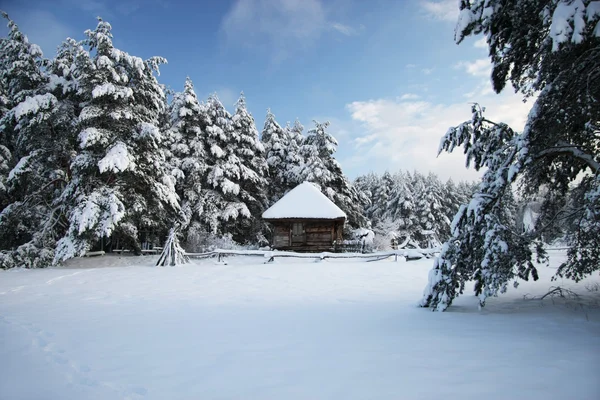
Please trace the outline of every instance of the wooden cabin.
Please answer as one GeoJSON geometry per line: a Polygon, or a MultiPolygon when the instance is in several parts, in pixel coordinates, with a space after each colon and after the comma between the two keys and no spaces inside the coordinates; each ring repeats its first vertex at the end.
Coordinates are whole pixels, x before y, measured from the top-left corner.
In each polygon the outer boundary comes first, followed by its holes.
{"type": "Polygon", "coordinates": [[[288,250],[310,252],[333,251],[335,247],[334,241],[340,243],[342,239],[343,228],[346,217],[345,213],[330,200],[313,184],[309,182],[304,182],[289,192],[271,207],[263,213],[263,219],[273,225],[272,248],[280,250],[288,250]]]}

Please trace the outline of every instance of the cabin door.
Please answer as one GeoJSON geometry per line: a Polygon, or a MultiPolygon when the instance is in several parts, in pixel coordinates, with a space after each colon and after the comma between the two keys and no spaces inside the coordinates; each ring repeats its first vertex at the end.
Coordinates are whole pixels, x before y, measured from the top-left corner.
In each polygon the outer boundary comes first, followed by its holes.
{"type": "Polygon", "coordinates": [[[306,242],[306,236],[304,227],[303,223],[293,223],[292,226],[292,245],[296,245],[303,244],[306,242]]]}

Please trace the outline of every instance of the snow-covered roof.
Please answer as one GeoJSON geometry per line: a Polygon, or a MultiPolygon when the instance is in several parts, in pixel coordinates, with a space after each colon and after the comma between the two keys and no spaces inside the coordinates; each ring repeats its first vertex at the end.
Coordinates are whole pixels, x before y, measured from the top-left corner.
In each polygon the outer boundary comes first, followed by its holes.
{"type": "Polygon", "coordinates": [[[267,210],[262,215],[264,219],[308,218],[313,219],[332,219],[345,218],[346,214],[322,193],[316,186],[309,182],[304,182],[293,189],[267,210]]]}

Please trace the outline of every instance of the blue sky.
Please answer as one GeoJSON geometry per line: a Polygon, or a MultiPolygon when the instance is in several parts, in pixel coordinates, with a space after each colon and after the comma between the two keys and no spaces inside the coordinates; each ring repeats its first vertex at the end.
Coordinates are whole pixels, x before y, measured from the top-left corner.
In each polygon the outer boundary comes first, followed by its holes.
{"type": "MultiPolygon", "coordinates": [[[[478,102],[487,107],[489,118],[505,121],[520,131],[530,106],[509,91],[500,95],[492,93],[489,78],[490,67],[484,42],[470,39],[459,46],[453,42],[454,26],[458,12],[457,0],[224,0],[220,1],[112,0],[4,0],[1,6],[29,37],[31,41],[40,45],[48,57],[54,54],[56,46],[67,36],[83,40],[83,32],[96,26],[96,16],[101,16],[113,26],[114,43],[120,49],[144,58],[160,55],[170,62],[161,69],[160,81],[177,90],[182,90],[185,77],[190,75],[200,98],[216,91],[229,111],[242,90],[260,131],[269,106],[282,125],[297,118],[309,129],[313,119],[331,121],[331,132],[339,141],[337,157],[347,175],[352,178],[365,172],[403,169],[435,172],[443,178],[472,179],[479,175],[474,171],[465,169],[462,154],[436,156],[439,140],[448,127],[470,118],[469,103],[478,102]]],[[[8,32],[3,25],[2,36],[8,32]]]]}

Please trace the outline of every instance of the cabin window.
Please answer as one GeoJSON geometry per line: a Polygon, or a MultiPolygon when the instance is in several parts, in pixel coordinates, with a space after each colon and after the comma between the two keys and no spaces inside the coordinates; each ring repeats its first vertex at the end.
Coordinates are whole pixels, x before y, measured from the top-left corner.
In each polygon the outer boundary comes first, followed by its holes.
{"type": "Polygon", "coordinates": [[[295,235],[301,235],[304,233],[303,224],[301,223],[293,223],[292,226],[292,234],[295,235]]]}

